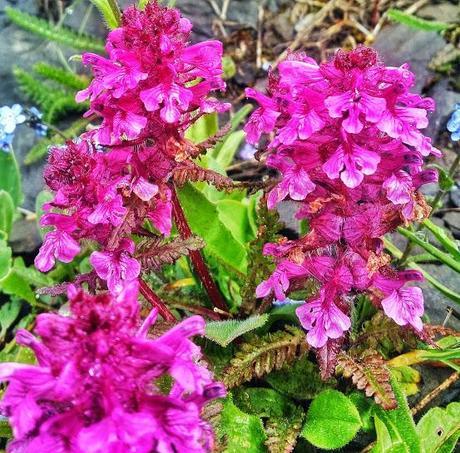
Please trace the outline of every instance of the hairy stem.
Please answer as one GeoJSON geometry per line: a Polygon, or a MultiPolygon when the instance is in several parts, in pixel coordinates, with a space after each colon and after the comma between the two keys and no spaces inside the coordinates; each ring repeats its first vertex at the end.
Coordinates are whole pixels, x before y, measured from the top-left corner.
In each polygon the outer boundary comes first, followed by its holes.
{"type": "Polygon", "coordinates": [[[177,320],[164,303],[158,296],[147,284],[142,278],[139,278],[139,288],[141,293],[144,297],[154,308],[158,309],[158,312],[166,321],[173,322],[177,320]]]}
{"type": "MultiPolygon", "coordinates": [[[[223,298],[217,286],[211,276],[200,250],[190,251],[190,258],[193,264],[193,266],[198,276],[206,290],[213,305],[220,310],[226,312],[228,311],[223,298]]],[[[192,232],[186,218],[183,210],[178,199],[175,187],[171,185],[173,211],[174,219],[180,235],[183,239],[187,239],[192,236],[192,232]]]]}

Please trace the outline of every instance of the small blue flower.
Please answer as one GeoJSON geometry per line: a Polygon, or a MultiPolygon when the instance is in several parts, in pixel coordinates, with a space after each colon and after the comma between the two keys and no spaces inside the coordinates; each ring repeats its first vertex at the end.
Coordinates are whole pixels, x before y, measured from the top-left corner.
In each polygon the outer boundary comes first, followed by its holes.
{"type": "Polygon", "coordinates": [[[29,115],[27,123],[35,132],[37,136],[44,137],[48,134],[48,126],[42,123],[41,119],[43,115],[36,107],[32,107],[26,111],[29,115]]]}
{"type": "Polygon", "coordinates": [[[10,152],[12,147],[12,143],[14,138],[14,134],[3,134],[0,138],[0,150],[6,153],[10,152]]]}
{"type": "Polygon", "coordinates": [[[7,134],[11,134],[15,131],[16,125],[23,123],[26,119],[26,117],[23,113],[23,108],[18,104],[14,104],[11,108],[7,106],[0,107],[0,139],[7,134]]]}
{"type": "Polygon", "coordinates": [[[451,140],[454,141],[459,141],[460,139],[460,103],[457,103],[454,108],[454,111],[451,116],[447,124],[447,130],[452,133],[451,134],[451,140]]]}

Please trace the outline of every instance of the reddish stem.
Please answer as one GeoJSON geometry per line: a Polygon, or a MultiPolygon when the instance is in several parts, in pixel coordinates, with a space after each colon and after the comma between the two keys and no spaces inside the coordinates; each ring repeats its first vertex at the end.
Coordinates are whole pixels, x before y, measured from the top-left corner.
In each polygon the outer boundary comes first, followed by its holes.
{"type": "Polygon", "coordinates": [[[153,307],[158,309],[159,314],[166,320],[164,321],[174,322],[177,320],[164,303],[158,296],[147,284],[142,278],[139,278],[139,288],[141,293],[145,298],[153,307]]]}
{"type": "MultiPolygon", "coordinates": [[[[227,307],[221,294],[210,274],[206,264],[200,251],[196,250],[197,251],[190,251],[189,255],[193,264],[195,270],[202,283],[206,290],[211,301],[214,306],[224,312],[228,311],[227,307]]],[[[181,238],[186,239],[192,236],[192,232],[190,228],[176,193],[175,187],[171,185],[173,211],[174,219],[181,238]]]]}

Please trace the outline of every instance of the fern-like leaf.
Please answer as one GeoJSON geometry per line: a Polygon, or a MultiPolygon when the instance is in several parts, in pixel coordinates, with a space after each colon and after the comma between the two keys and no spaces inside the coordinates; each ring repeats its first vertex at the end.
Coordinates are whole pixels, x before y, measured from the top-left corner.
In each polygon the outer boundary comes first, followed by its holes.
{"type": "Polygon", "coordinates": [[[211,170],[203,168],[192,162],[188,161],[177,167],[175,169],[172,176],[174,181],[178,186],[182,186],[187,182],[198,182],[203,181],[213,185],[219,190],[233,189],[236,186],[232,179],[211,170]]]}
{"type": "Polygon", "coordinates": [[[49,146],[54,145],[61,145],[65,143],[65,139],[64,136],[71,139],[77,136],[84,131],[88,123],[88,119],[80,119],[75,122],[68,128],[62,131],[63,136],[58,134],[53,135],[49,138],[45,138],[41,140],[34,146],[33,146],[25,157],[24,162],[27,166],[34,163],[41,159],[47,154],[49,146]]]}
{"type": "Polygon", "coordinates": [[[304,417],[304,410],[300,407],[296,407],[295,411],[290,418],[269,418],[265,425],[265,431],[267,438],[265,442],[268,452],[273,453],[288,453],[292,452],[297,442],[297,439],[301,429],[304,417]]]}
{"type": "Polygon", "coordinates": [[[76,74],[69,71],[43,62],[39,62],[33,66],[33,71],[39,75],[49,80],[54,81],[67,88],[74,90],[82,90],[86,88],[89,84],[89,80],[87,77],[76,74]]]}
{"type": "Polygon", "coordinates": [[[92,4],[94,4],[101,14],[109,29],[113,29],[119,27],[121,22],[121,15],[120,10],[115,0],[90,0],[92,4]]]}
{"type": "Polygon", "coordinates": [[[374,351],[361,358],[355,358],[343,353],[338,356],[338,366],[344,377],[351,378],[353,383],[359,390],[363,390],[368,397],[373,397],[376,403],[386,410],[393,409],[398,405],[390,382],[390,372],[386,365],[384,360],[380,354],[374,351]]]}
{"type": "Polygon", "coordinates": [[[70,28],[64,26],[56,27],[44,20],[32,15],[11,7],[6,7],[5,12],[10,20],[20,27],[50,41],[54,41],[69,47],[83,51],[91,51],[100,53],[104,53],[104,43],[95,37],[83,34],[79,34],[70,28]]]}
{"type": "Polygon", "coordinates": [[[52,123],[66,114],[70,112],[78,112],[86,110],[88,106],[86,103],[77,103],[74,98],[74,94],[66,91],[57,89],[37,79],[32,75],[20,68],[17,67],[12,70],[21,90],[22,90],[27,97],[31,99],[34,103],[38,104],[43,112],[45,122],[52,123]]]}
{"type": "Polygon", "coordinates": [[[136,258],[140,263],[143,269],[153,270],[158,269],[165,264],[172,264],[179,258],[182,256],[188,256],[191,251],[198,250],[205,246],[204,242],[199,236],[192,236],[186,239],[177,238],[170,242],[164,242],[162,238],[148,238],[143,240],[138,244],[136,258]]]}
{"type": "Polygon", "coordinates": [[[343,343],[343,338],[336,339],[328,339],[325,345],[317,350],[316,353],[317,358],[320,369],[320,375],[323,380],[327,380],[333,376],[337,362],[337,358],[339,353],[341,352],[341,348],[343,343]]]}
{"type": "Polygon", "coordinates": [[[269,333],[261,337],[253,336],[246,342],[241,344],[238,351],[220,378],[229,389],[255,378],[259,378],[269,373],[273,370],[278,370],[284,365],[303,355],[308,349],[305,339],[305,335],[303,331],[297,328],[290,326],[286,326],[286,330],[273,333],[269,333]]]}

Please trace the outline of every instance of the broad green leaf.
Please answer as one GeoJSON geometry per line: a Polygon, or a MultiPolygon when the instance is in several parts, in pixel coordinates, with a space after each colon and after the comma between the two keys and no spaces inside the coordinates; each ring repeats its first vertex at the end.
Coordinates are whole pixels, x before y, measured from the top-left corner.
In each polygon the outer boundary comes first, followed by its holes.
{"type": "Polygon", "coordinates": [[[389,19],[410,27],[425,31],[434,32],[440,32],[445,30],[452,26],[448,23],[447,23],[423,19],[397,9],[391,8],[387,11],[387,15],[389,19]]]}
{"type": "Polygon", "coordinates": [[[349,443],[356,435],[362,425],[360,416],[357,409],[348,397],[339,391],[330,389],[322,392],[313,400],[307,412],[306,421],[301,433],[310,443],[317,447],[330,450],[340,448],[349,443]]]}
{"type": "Polygon", "coordinates": [[[225,453],[262,453],[266,451],[264,444],[266,437],[261,419],[254,415],[247,414],[239,409],[233,402],[230,395],[225,401],[221,416],[220,425],[218,429],[219,438],[225,438],[225,453]]]}
{"type": "Polygon", "coordinates": [[[248,208],[241,202],[227,199],[223,199],[216,202],[216,204],[218,211],[219,217],[222,222],[231,232],[234,238],[238,240],[243,245],[253,239],[251,227],[249,223],[248,208]]]}
{"type": "Polygon", "coordinates": [[[416,428],[420,440],[423,453],[449,453],[453,451],[460,437],[460,402],[452,402],[445,408],[435,407],[429,410],[419,421],[416,428]]]}
{"type": "Polygon", "coordinates": [[[232,235],[229,228],[220,220],[217,205],[211,202],[198,190],[190,184],[187,184],[178,191],[178,196],[190,226],[193,233],[199,235],[206,243],[205,251],[206,251],[232,268],[239,272],[245,273],[247,266],[247,252],[244,246],[237,240],[232,235]]]}
{"type": "Polygon", "coordinates": [[[26,266],[22,257],[18,257],[14,259],[13,268],[16,274],[28,284],[39,288],[45,286],[51,286],[54,282],[50,276],[39,271],[33,266],[26,267],[26,266]]]}
{"type": "Polygon", "coordinates": [[[217,113],[211,113],[202,116],[190,127],[187,130],[185,134],[185,138],[191,141],[196,144],[204,141],[208,139],[217,133],[218,129],[218,118],[217,113]]]}
{"type": "Polygon", "coordinates": [[[14,299],[4,304],[0,307],[0,339],[2,340],[4,339],[8,329],[14,322],[19,314],[21,306],[20,300],[14,299]]]}
{"type": "Polygon", "coordinates": [[[360,415],[361,420],[362,424],[362,429],[367,432],[370,432],[374,430],[374,424],[372,418],[374,406],[376,405],[373,398],[366,397],[362,391],[354,391],[348,395],[349,398],[356,407],[360,415]]]}
{"type": "Polygon", "coordinates": [[[240,145],[245,137],[245,132],[241,130],[237,130],[239,131],[232,132],[224,139],[220,147],[212,151],[212,154],[222,168],[227,168],[233,161],[235,155],[240,145]]]}
{"type": "Polygon", "coordinates": [[[420,443],[412,416],[405,397],[399,385],[394,377],[391,378],[391,383],[398,405],[397,409],[386,411],[376,405],[374,409],[374,418],[377,435],[376,443],[372,450],[372,453],[421,453],[420,443]]]}
{"type": "Polygon", "coordinates": [[[0,279],[4,278],[9,272],[12,264],[12,250],[7,244],[5,240],[0,240],[0,279]]]}
{"type": "Polygon", "coordinates": [[[5,232],[8,236],[10,234],[13,221],[14,214],[15,212],[15,208],[13,200],[9,193],[4,190],[0,190],[0,230],[5,232]]]}
{"type": "Polygon", "coordinates": [[[307,400],[315,398],[320,392],[330,387],[334,381],[328,383],[323,381],[320,376],[318,366],[311,362],[306,355],[293,363],[279,370],[271,372],[265,379],[273,388],[282,394],[300,400],[307,400]]]}
{"type": "Polygon", "coordinates": [[[429,219],[425,219],[423,222],[423,226],[424,226],[432,233],[445,249],[447,251],[456,259],[460,261],[460,252],[457,244],[455,240],[449,237],[444,229],[440,227],[435,224],[429,219]]]}
{"type": "Polygon", "coordinates": [[[18,274],[14,268],[11,268],[7,276],[3,278],[0,282],[0,288],[4,293],[24,299],[32,305],[34,304],[36,300],[34,292],[31,288],[27,281],[18,274]]]}
{"type": "Polygon", "coordinates": [[[458,260],[448,254],[443,252],[436,247],[421,238],[415,233],[404,228],[399,227],[398,232],[427,251],[428,252],[445,264],[450,267],[456,272],[460,273],[460,260],[458,260]]]}
{"type": "Polygon", "coordinates": [[[23,195],[21,185],[21,178],[19,168],[13,152],[7,153],[2,152],[0,155],[0,188],[8,192],[12,199],[15,206],[17,207],[21,205],[23,200],[23,195]]]}
{"type": "Polygon", "coordinates": [[[258,315],[252,316],[244,320],[236,320],[216,321],[208,322],[206,325],[206,331],[205,336],[223,347],[227,346],[235,339],[246,333],[256,329],[262,326],[267,322],[268,318],[267,313],[262,315],[258,315]]]}
{"type": "Polygon", "coordinates": [[[92,4],[94,4],[101,14],[109,29],[114,29],[120,26],[121,20],[121,16],[119,8],[115,0],[90,0],[92,4]]]}

